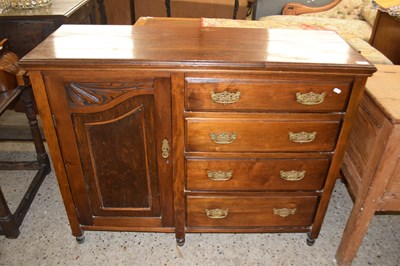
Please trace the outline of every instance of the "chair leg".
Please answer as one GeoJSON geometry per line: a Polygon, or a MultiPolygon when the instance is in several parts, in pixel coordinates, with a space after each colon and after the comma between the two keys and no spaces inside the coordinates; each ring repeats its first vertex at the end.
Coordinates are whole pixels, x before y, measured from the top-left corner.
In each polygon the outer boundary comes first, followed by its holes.
{"type": "Polygon", "coordinates": [[[37,160],[39,165],[39,169],[26,192],[18,207],[13,216],[18,226],[20,226],[36,195],[46,175],[50,174],[50,162],[45,149],[38,124],[36,112],[33,103],[33,95],[31,87],[26,87],[24,91],[22,92],[21,99],[24,104],[25,108],[26,115],[30,126],[34,144],[36,150],[37,156],[37,160]]]}
{"type": "Polygon", "coordinates": [[[7,238],[17,238],[20,232],[19,230],[19,226],[12,213],[11,213],[0,187],[0,225],[1,233],[7,238]]]}
{"type": "Polygon", "coordinates": [[[33,139],[37,155],[37,159],[40,166],[47,166],[45,175],[50,174],[50,164],[49,159],[44,146],[43,141],[39,127],[37,119],[37,114],[34,107],[33,102],[33,95],[31,87],[27,87],[23,92],[21,96],[21,99],[24,104],[25,108],[26,115],[30,126],[33,139]]]}

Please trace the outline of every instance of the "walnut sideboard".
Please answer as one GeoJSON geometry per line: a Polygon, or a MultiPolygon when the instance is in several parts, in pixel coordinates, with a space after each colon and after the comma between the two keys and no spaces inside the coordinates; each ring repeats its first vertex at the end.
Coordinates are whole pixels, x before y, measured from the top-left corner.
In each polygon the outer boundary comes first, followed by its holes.
{"type": "Polygon", "coordinates": [[[64,25],[22,59],[21,63],[29,72],[57,177],[73,234],[79,241],[83,241],[83,230],[110,230],[175,232],[178,244],[184,244],[185,232],[308,232],[307,243],[311,245],[318,236],[338,173],[353,120],[366,80],[376,69],[334,32],[202,27],[199,19],[148,18],[140,20],[136,26],[64,25]]]}

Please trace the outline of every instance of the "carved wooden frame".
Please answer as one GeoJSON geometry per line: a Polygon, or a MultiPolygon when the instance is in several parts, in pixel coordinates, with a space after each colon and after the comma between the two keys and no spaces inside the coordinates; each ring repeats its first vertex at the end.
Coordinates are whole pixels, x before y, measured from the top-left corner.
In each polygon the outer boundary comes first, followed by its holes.
{"type": "Polygon", "coordinates": [[[319,7],[312,7],[304,5],[298,2],[292,2],[288,3],[283,7],[282,11],[282,15],[297,15],[309,13],[315,13],[319,12],[326,11],[334,7],[342,1],[340,0],[333,0],[332,2],[326,5],[319,7]]]}

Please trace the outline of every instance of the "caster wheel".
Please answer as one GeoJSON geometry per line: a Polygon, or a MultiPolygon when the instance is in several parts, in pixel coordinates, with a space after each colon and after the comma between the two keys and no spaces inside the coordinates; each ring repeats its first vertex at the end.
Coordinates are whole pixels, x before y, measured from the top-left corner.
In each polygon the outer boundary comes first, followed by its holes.
{"type": "Polygon", "coordinates": [[[76,240],[78,244],[80,244],[84,243],[85,239],[85,236],[79,236],[81,237],[76,237],[76,240]]]}
{"type": "Polygon", "coordinates": [[[309,236],[306,240],[307,245],[309,246],[313,246],[315,242],[315,239],[310,239],[309,236]]]}
{"type": "Polygon", "coordinates": [[[178,246],[183,246],[185,242],[185,241],[184,237],[183,239],[178,239],[177,237],[176,241],[178,246]]]}

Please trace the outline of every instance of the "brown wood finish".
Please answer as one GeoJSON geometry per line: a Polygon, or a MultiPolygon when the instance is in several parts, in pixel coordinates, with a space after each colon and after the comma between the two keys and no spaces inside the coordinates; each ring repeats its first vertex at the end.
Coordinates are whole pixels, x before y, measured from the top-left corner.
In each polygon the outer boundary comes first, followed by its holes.
{"type": "MultiPolygon", "coordinates": [[[[18,63],[19,59],[17,55],[13,52],[9,51],[9,43],[7,39],[0,40],[0,92],[5,92],[8,90],[14,90],[18,85],[16,77],[21,70],[21,68],[18,63]]],[[[0,94],[2,102],[5,102],[5,97],[8,98],[10,97],[6,94],[0,94]]]]}
{"type": "Polygon", "coordinates": [[[59,27],[63,24],[90,24],[94,23],[93,0],[63,0],[61,1],[53,1],[51,5],[42,8],[34,9],[9,9],[6,11],[0,13],[0,38],[8,38],[9,40],[11,49],[21,58],[34,48],[59,27]]]}
{"type": "Polygon", "coordinates": [[[323,81],[315,78],[315,76],[296,77],[292,79],[285,77],[278,79],[278,75],[263,80],[234,78],[228,79],[219,78],[214,76],[207,77],[186,77],[186,108],[191,111],[214,110],[245,111],[278,111],[319,112],[323,111],[327,112],[340,111],[345,110],[350,88],[350,80],[345,80],[340,83],[337,79],[330,81],[325,77],[323,81]],[[239,98],[236,102],[227,104],[218,103],[212,100],[211,95],[225,92],[235,94],[240,93],[239,98]],[[299,97],[310,92],[319,95],[324,95],[322,102],[314,105],[307,105],[298,101],[295,94],[299,94],[299,97]],[[309,83],[306,79],[310,79],[309,83]]]}
{"type": "Polygon", "coordinates": [[[342,167],[342,173],[348,184],[349,191],[354,199],[354,205],[344,231],[336,256],[337,261],[339,265],[351,265],[352,262],[368,228],[369,224],[376,211],[400,211],[400,202],[399,198],[400,192],[400,144],[400,111],[398,103],[400,99],[399,89],[400,79],[400,67],[391,65],[378,65],[378,70],[366,85],[367,89],[365,96],[361,102],[351,135],[346,150],[342,167]]]}
{"type": "Polygon", "coordinates": [[[236,194],[233,196],[221,196],[217,195],[199,196],[187,195],[187,227],[254,227],[283,226],[294,227],[311,226],[317,202],[317,197],[304,197],[300,196],[280,197],[265,197],[261,196],[255,197],[247,197],[236,194]],[[226,217],[214,216],[206,211],[223,210],[226,217]],[[278,212],[283,209],[287,209],[288,213],[284,211],[278,212]]]}
{"type": "MultiPolygon", "coordinates": [[[[0,97],[0,114],[2,114],[8,106],[20,98],[24,105],[29,124],[31,129],[33,141],[38,159],[35,161],[24,162],[14,161],[0,161],[0,170],[36,170],[36,173],[26,189],[25,193],[18,205],[17,209],[13,212],[9,209],[8,204],[0,188],[0,234],[8,238],[17,238],[20,232],[19,229],[44,179],[50,172],[50,164],[43,142],[38,125],[35,108],[33,108],[33,100],[32,89],[28,86],[24,87],[20,86],[13,90],[15,93],[14,101],[7,101],[7,98],[0,97]]],[[[0,92],[0,96],[4,94],[12,95],[14,93],[0,92]]]]}
{"type": "Polygon", "coordinates": [[[371,36],[369,42],[371,45],[381,52],[395,64],[400,66],[400,51],[399,47],[400,39],[400,19],[389,15],[390,14],[378,11],[374,24],[371,36]]]}
{"type": "Polygon", "coordinates": [[[142,17],[164,17],[197,18],[205,17],[212,18],[242,19],[246,19],[247,0],[180,0],[176,1],[164,0],[131,0],[134,11],[136,20],[142,17]]]}
{"type": "Polygon", "coordinates": [[[176,240],[178,245],[183,245],[185,241],[185,199],[184,201],[185,165],[184,156],[177,156],[184,153],[184,121],[182,118],[184,115],[184,92],[185,88],[184,83],[184,73],[174,73],[171,75],[172,91],[172,114],[173,142],[172,151],[174,155],[172,160],[173,166],[173,186],[174,198],[175,230],[176,240]]]}
{"type": "MultiPolygon", "coordinates": [[[[91,24],[95,23],[94,12],[94,0],[60,0],[51,2],[52,4],[42,8],[32,9],[13,9],[11,8],[4,12],[0,12],[0,39],[5,38],[9,40],[11,50],[21,58],[43,41],[53,32],[63,24],[91,24]]],[[[23,104],[19,100],[13,108],[17,111],[23,112],[23,104]]]]}
{"type": "Polygon", "coordinates": [[[309,13],[314,13],[326,11],[334,7],[342,1],[340,0],[334,0],[326,5],[319,7],[315,7],[307,6],[301,3],[295,2],[288,3],[283,7],[282,11],[282,15],[297,15],[309,13]]]}
{"type": "Polygon", "coordinates": [[[110,25],[132,25],[135,21],[134,4],[134,0],[103,0],[104,4],[104,9],[107,19],[107,24],[110,25]]]}
{"type": "Polygon", "coordinates": [[[261,29],[200,27],[200,20],[192,19],[180,26],[178,22],[183,20],[172,19],[170,27],[168,18],[156,18],[161,22],[157,23],[150,23],[138,27],[124,26],[80,25],[66,25],[60,30],[51,35],[43,45],[39,45],[34,52],[24,57],[25,66],[44,66],[47,61],[56,58],[64,59],[61,65],[70,64],[80,59],[79,66],[90,66],[102,59],[109,59],[97,67],[105,69],[114,66],[133,66],[145,68],[152,64],[158,68],[167,65],[171,68],[190,69],[194,67],[206,69],[218,69],[227,71],[239,68],[250,70],[249,74],[262,73],[279,70],[297,71],[301,74],[307,73],[320,74],[326,72],[326,76],[332,75],[337,76],[341,74],[350,77],[349,71],[363,75],[365,66],[371,67],[359,53],[353,52],[346,42],[338,35],[331,31],[308,31],[273,29],[261,29]],[[67,33],[68,37],[68,43],[61,41],[67,33]],[[90,48],[84,47],[82,43],[91,44],[90,48]],[[318,45],[318,41],[324,41],[324,45],[318,45]],[[250,51],[239,47],[251,47],[250,51]]]}
{"type": "Polygon", "coordinates": [[[31,71],[29,73],[36,102],[46,138],[46,141],[49,147],[49,151],[52,159],[52,163],[54,168],[66,211],[70,227],[73,235],[77,237],[83,237],[83,232],[80,223],[71,191],[71,186],[68,180],[64,162],[59,144],[56,130],[48,99],[43,78],[42,73],[37,71],[31,71]]]}
{"type": "Polygon", "coordinates": [[[79,72],[70,72],[60,76],[45,76],[45,81],[58,89],[49,92],[50,102],[58,102],[51,106],[57,125],[58,136],[69,139],[60,145],[70,178],[69,181],[73,189],[82,192],[74,195],[77,201],[77,210],[82,224],[90,225],[96,222],[93,216],[113,216],[128,217],[133,216],[148,217],[150,224],[152,219],[159,220],[163,212],[163,223],[170,226],[173,224],[172,209],[172,196],[167,188],[172,186],[171,171],[171,164],[161,157],[158,147],[161,147],[163,139],[171,140],[169,79],[151,77],[126,79],[122,82],[114,77],[116,72],[107,73],[103,72],[101,77],[79,78],[79,72]],[[113,156],[110,156],[109,147],[113,147],[113,156]],[[159,180],[158,176],[166,176],[159,180]]]}
{"type": "Polygon", "coordinates": [[[136,26],[63,26],[20,62],[30,72],[54,163],[73,233],[81,238],[83,230],[110,230],[175,232],[178,244],[184,244],[185,232],[309,232],[311,241],[317,238],[339,168],[349,129],[366,79],[376,69],[333,32],[200,27],[200,19],[140,19],[136,26]],[[203,200],[211,203],[214,199],[231,204],[229,199],[245,199],[246,207],[254,204],[255,223],[242,228],[244,218],[239,218],[238,223],[215,226],[188,226],[186,215],[201,207],[203,200]],[[248,180],[242,180],[233,186],[225,185],[211,189],[199,185],[199,170],[212,166],[234,165],[252,175],[248,180]],[[208,103],[211,90],[232,90],[244,87],[244,105],[237,110],[227,105],[216,108],[208,103]],[[305,208],[299,219],[294,219],[284,227],[262,211],[264,207],[275,202],[285,203],[278,208],[305,208]],[[290,166],[286,172],[306,167],[305,181],[285,186],[275,173],[270,181],[264,181],[261,172],[272,171],[279,166],[290,166]],[[326,93],[326,102],[309,107],[292,107],[291,103],[296,104],[296,88],[302,92],[326,93]],[[210,130],[238,132],[240,137],[234,145],[212,144],[209,139],[210,130]],[[290,143],[289,131],[319,132],[315,140],[305,143],[290,143]],[[266,97],[275,93],[285,108],[281,109],[266,97]],[[143,174],[138,180],[124,170],[143,174]],[[186,199],[192,199],[189,213],[186,199]],[[234,163],[238,161],[246,163],[246,167],[234,163]],[[162,143],[164,139],[168,140],[169,148],[162,143]],[[127,184],[128,189],[117,182],[127,184]]]}
{"type": "Polygon", "coordinates": [[[308,159],[292,159],[288,160],[276,159],[242,159],[230,160],[215,158],[202,159],[188,158],[186,162],[187,180],[186,188],[189,190],[234,190],[238,191],[243,190],[255,191],[260,190],[318,190],[322,188],[329,165],[329,160],[325,159],[324,160],[308,159]],[[299,177],[291,179],[285,178],[285,174],[291,171],[300,172],[299,177]],[[220,172],[220,178],[214,177],[220,172]]]}
{"type": "MultiPolygon", "coordinates": [[[[317,238],[323,222],[328,206],[330,198],[332,194],[334,185],[337,178],[339,174],[340,166],[344,156],[345,148],[346,143],[349,137],[352,126],[357,110],[358,105],[364,93],[355,93],[353,92],[351,96],[346,114],[343,120],[348,122],[343,124],[343,125],[340,133],[335,151],[335,155],[333,157],[330,170],[327,175],[326,182],[324,188],[324,192],[321,198],[316,215],[313,226],[309,234],[309,239],[313,240],[317,238]]],[[[366,79],[358,77],[354,80],[353,88],[365,88],[366,79]]]]}
{"type": "Polygon", "coordinates": [[[249,115],[247,120],[243,119],[236,119],[233,123],[230,117],[216,119],[202,118],[186,118],[186,151],[210,152],[215,151],[238,152],[242,151],[265,152],[276,152],[280,151],[287,152],[324,151],[332,151],[335,147],[340,121],[298,121],[286,119],[282,122],[272,122],[267,120],[256,121],[249,115]],[[215,142],[212,138],[212,134],[216,135],[225,134],[231,136],[235,135],[235,139],[229,144],[220,144],[215,142]],[[312,135],[305,143],[289,140],[291,135],[304,133],[312,135]]]}
{"type": "Polygon", "coordinates": [[[330,159],[333,153],[334,152],[303,153],[283,152],[266,153],[254,152],[248,152],[244,153],[242,152],[238,153],[232,152],[199,152],[193,151],[195,152],[185,152],[185,157],[190,159],[199,158],[214,158],[227,159],[240,155],[239,157],[242,159],[252,159],[256,157],[260,159],[304,159],[306,155],[306,157],[310,159],[330,159]]]}
{"type": "Polygon", "coordinates": [[[32,136],[38,160],[25,162],[17,161],[0,161],[0,170],[36,170],[36,173],[26,189],[25,194],[19,202],[16,210],[12,212],[8,207],[8,203],[2,192],[0,186],[0,234],[8,238],[17,238],[20,232],[19,229],[44,179],[50,172],[50,163],[43,142],[39,128],[37,118],[37,114],[33,104],[33,98],[32,89],[25,74],[18,64],[18,57],[13,53],[8,50],[8,46],[4,40],[0,44],[0,73],[5,74],[0,76],[0,116],[4,113],[6,109],[13,105],[16,101],[20,99],[24,105],[24,109],[31,129],[32,136]]]}

